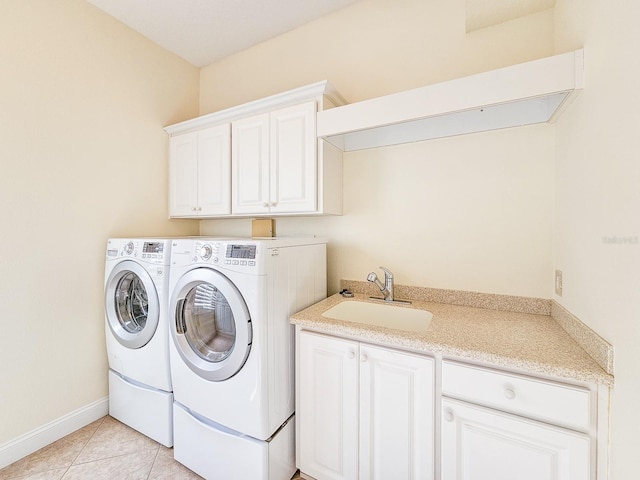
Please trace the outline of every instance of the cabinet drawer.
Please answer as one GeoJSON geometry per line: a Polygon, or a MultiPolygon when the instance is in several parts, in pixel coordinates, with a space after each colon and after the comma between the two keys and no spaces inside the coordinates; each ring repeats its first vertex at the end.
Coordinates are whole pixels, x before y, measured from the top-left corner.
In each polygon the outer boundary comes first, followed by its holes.
{"type": "Polygon", "coordinates": [[[590,425],[590,404],[591,394],[588,389],[518,375],[444,360],[442,367],[442,395],[462,399],[475,403],[577,429],[586,430],[590,425]]]}

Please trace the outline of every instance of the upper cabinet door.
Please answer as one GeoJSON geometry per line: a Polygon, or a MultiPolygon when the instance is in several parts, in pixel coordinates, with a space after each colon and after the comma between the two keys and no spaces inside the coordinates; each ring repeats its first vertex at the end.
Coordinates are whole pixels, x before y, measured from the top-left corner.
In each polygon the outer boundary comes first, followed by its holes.
{"type": "Polygon", "coordinates": [[[170,140],[170,181],[169,204],[169,216],[174,217],[198,216],[197,205],[198,201],[197,196],[198,170],[198,132],[192,132],[171,137],[170,140]]]}
{"type": "Polygon", "coordinates": [[[269,114],[264,114],[232,122],[232,214],[248,214],[269,212],[270,201],[269,196],[269,114]]]}
{"type": "Polygon", "coordinates": [[[270,211],[275,213],[300,212],[312,212],[317,210],[317,175],[316,102],[312,101],[303,104],[278,110],[271,113],[270,118],[270,211]]]}
{"type": "Polygon", "coordinates": [[[230,124],[227,123],[193,132],[177,135],[170,138],[170,217],[196,217],[216,215],[225,215],[231,213],[230,202],[230,183],[231,179],[230,168],[230,124]]]}
{"type": "Polygon", "coordinates": [[[207,128],[198,133],[198,177],[197,181],[198,189],[198,214],[204,216],[231,214],[231,143],[230,136],[232,126],[228,123],[219,126],[207,128]]]}

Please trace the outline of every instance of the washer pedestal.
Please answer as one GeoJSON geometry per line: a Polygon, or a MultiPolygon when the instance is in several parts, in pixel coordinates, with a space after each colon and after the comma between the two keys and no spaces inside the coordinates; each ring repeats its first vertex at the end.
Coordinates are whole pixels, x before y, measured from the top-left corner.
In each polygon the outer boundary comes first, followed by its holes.
{"type": "Polygon", "coordinates": [[[116,419],[140,432],[154,440],[168,447],[173,447],[173,417],[172,413],[173,393],[159,390],[132,383],[113,371],[109,369],[109,414],[116,419]]]}
{"type": "Polygon", "coordinates": [[[198,416],[176,402],[173,407],[174,417],[174,435],[175,439],[174,458],[196,473],[206,478],[223,478],[227,480],[290,480],[296,471],[295,460],[294,415],[267,441],[261,441],[226,428],[198,416]]]}

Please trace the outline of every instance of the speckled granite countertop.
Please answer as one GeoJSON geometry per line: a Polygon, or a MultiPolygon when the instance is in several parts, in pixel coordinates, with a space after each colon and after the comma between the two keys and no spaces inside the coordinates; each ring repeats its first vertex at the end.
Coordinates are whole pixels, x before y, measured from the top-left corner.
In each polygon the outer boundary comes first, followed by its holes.
{"type": "Polygon", "coordinates": [[[492,365],[573,380],[590,382],[611,386],[613,382],[613,376],[605,372],[581,346],[549,315],[521,313],[414,300],[408,308],[426,309],[433,313],[433,319],[426,333],[409,332],[326,318],[321,314],[338,303],[345,301],[371,301],[366,295],[356,294],[354,298],[346,298],[336,294],[293,315],[290,321],[296,325],[324,333],[416,351],[488,363],[492,365]]]}

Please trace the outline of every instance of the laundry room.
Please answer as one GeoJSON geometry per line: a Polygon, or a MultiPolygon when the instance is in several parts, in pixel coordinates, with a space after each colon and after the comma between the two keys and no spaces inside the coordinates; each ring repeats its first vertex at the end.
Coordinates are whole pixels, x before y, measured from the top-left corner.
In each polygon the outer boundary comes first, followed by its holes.
{"type": "MultiPolygon", "coordinates": [[[[629,1],[615,8],[597,1],[554,0],[502,1],[367,0],[332,2],[333,8],[213,59],[188,60],[103,9],[98,0],[7,0],[0,15],[1,123],[0,197],[5,216],[0,255],[0,478],[33,478],[51,471],[51,478],[86,478],[90,462],[130,458],[147,473],[117,478],[162,478],[153,465],[174,460],[171,441],[120,438],[117,454],[94,457],[78,450],[67,464],[46,464],[53,450],[45,451],[36,467],[29,456],[75,432],[95,441],[104,427],[123,432],[109,413],[110,367],[127,353],[109,357],[110,327],[105,321],[105,287],[112,272],[122,288],[122,309],[132,330],[154,299],[128,293],[154,290],[125,271],[110,270],[108,259],[126,260],[127,241],[109,249],[109,240],[133,240],[132,253],[153,255],[147,273],[168,267],[174,238],[184,240],[184,273],[196,265],[212,267],[214,261],[255,261],[263,252],[251,253],[252,219],[271,219],[284,259],[291,238],[325,242],[324,294],[301,303],[287,331],[323,336],[380,345],[433,360],[434,386],[442,390],[441,376],[504,372],[538,380],[546,387],[568,385],[588,399],[587,419],[572,423],[554,413],[548,416],[489,405],[508,416],[528,418],[587,440],[589,480],[625,479],[640,468],[637,448],[640,348],[640,248],[637,144],[640,107],[636,87],[639,6],[629,1]],[[326,82],[333,89],[311,94],[317,128],[327,128],[331,110],[347,112],[391,96],[441,84],[445,91],[433,104],[464,104],[482,89],[457,90],[462,80],[534,62],[550,60],[555,66],[565,54],[584,75],[570,100],[549,122],[359,149],[326,146],[312,212],[251,211],[238,214],[172,214],[172,187],[184,169],[171,170],[172,129],[203,117],[219,119],[245,106],[258,116],[275,110],[289,114],[286,95],[326,82]],[[575,355],[591,374],[571,378],[557,363],[546,369],[530,361],[511,368],[506,353],[465,358],[461,338],[419,345],[397,337],[390,345],[370,332],[354,340],[355,330],[340,330],[351,320],[330,319],[306,308],[318,302],[327,311],[350,299],[337,294],[350,289],[358,302],[369,296],[388,297],[394,285],[394,299],[428,303],[434,333],[449,314],[436,305],[447,304],[484,311],[515,297],[530,312],[542,301],[549,309],[538,313],[518,313],[556,320],[570,343],[554,346],[536,343],[537,328],[507,336],[521,347],[564,357],[575,355]],[[199,238],[236,239],[201,244],[199,238]],[[382,288],[366,279],[374,271],[382,288]],[[589,351],[592,339],[605,353],[589,351]]],[[[450,413],[460,419],[474,401],[462,394],[463,380],[432,405],[433,432],[445,432],[450,413]]],[[[295,13],[295,2],[246,2],[239,31],[248,31],[271,14],[258,4],[281,4],[295,13]]],[[[206,298],[218,309],[217,293],[195,287],[174,299],[181,312],[206,298]]],[[[432,462],[419,465],[428,472],[419,478],[450,478],[434,433],[432,462]]],[[[209,325],[205,314],[182,316],[183,336],[209,325]]],[[[306,478],[333,478],[311,458],[307,472],[296,463],[306,478]]],[[[478,328],[487,318],[474,317],[465,333],[478,339],[490,336],[478,328]]],[[[357,478],[370,478],[359,453],[354,457],[357,478]]],[[[225,347],[222,352],[201,350],[195,363],[209,356],[233,356],[225,347]]],[[[511,82],[528,92],[542,87],[540,82],[511,82]]],[[[176,349],[187,379],[195,372],[176,349]]],[[[232,139],[254,127],[233,131],[234,118],[227,118],[232,139]]],[[[322,442],[328,463],[335,442],[322,442]]],[[[167,328],[167,350],[178,341],[167,328]]],[[[162,301],[170,313],[171,295],[164,291],[162,301]]],[[[238,287],[219,287],[226,299],[238,287]]],[[[242,365],[252,359],[250,351],[238,360],[242,365]]],[[[518,382],[512,385],[516,401],[520,401],[518,382]]],[[[263,442],[266,432],[247,434],[263,442]]],[[[321,438],[303,427],[305,438],[321,438]]],[[[356,359],[367,350],[359,343],[356,359]]],[[[287,168],[289,179],[301,172],[287,168]]],[[[508,335],[486,338],[497,343],[508,335]]],[[[233,191],[222,194],[232,203],[233,191]]]]}

